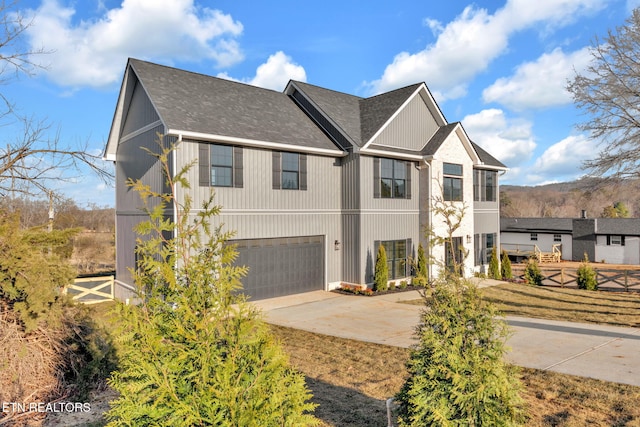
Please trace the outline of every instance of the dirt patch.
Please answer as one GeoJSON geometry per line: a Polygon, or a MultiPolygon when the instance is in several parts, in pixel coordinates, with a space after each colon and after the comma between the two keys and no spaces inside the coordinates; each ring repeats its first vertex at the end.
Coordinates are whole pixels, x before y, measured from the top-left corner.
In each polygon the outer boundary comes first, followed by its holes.
{"type": "Polygon", "coordinates": [[[90,396],[88,408],[86,404],[83,408],[88,410],[69,412],[60,412],[48,414],[42,425],[44,427],[59,427],[102,426],[106,424],[106,419],[103,414],[110,409],[109,402],[117,397],[117,393],[108,388],[107,389],[93,392],[90,396]]]}

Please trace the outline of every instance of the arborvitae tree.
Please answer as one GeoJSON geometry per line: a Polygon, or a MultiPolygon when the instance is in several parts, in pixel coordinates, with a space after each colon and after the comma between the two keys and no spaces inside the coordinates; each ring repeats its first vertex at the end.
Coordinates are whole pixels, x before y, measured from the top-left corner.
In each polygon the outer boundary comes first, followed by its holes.
{"type": "Polygon", "coordinates": [[[503,279],[508,280],[513,278],[511,263],[510,259],[506,251],[502,251],[501,270],[501,274],[503,279]]]}
{"type": "Polygon", "coordinates": [[[44,228],[21,229],[19,212],[10,214],[0,210],[0,300],[18,313],[26,333],[35,329],[43,322],[52,326],[60,322],[62,310],[66,299],[60,290],[73,282],[75,275],[75,271],[68,262],[68,244],[78,230],[73,229],[63,230],[53,230],[49,232],[44,228]]]}
{"type": "Polygon", "coordinates": [[[194,425],[249,426],[317,425],[317,420],[309,413],[315,406],[307,401],[311,396],[305,385],[304,377],[289,366],[288,358],[255,307],[249,304],[241,292],[241,280],[247,269],[232,265],[238,253],[228,241],[232,234],[211,225],[221,208],[214,205],[212,197],[197,211],[192,211],[187,189],[189,185],[185,177],[189,167],[183,168],[174,175],[170,174],[169,157],[173,148],[163,148],[155,156],[164,169],[170,194],[158,194],[139,181],[129,183],[141,195],[150,219],[138,226],[138,264],[134,274],[140,300],[140,305],[118,305],[122,326],[120,330],[120,369],[111,376],[109,384],[120,393],[107,415],[111,426],[126,425],[152,425],[175,426],[194,425]],[[175,220],[165,217],[174,203],[177,214],[175,220]],[[175,196],[177,186],[185,199],[177,200],[175,196]]]}
{"type": "MultiPolygon", "coordinates": [[[[504,344],[508,331],[506,323],[496,318],[497,314],[493,306],[483,299],[477,287],[467,280],[449,272],[441,266],[441,275],[436,281],[431,295],[424,295],[425,307],[421,314],[421,319],[416,331],[419,342],[412,350],[407,366],[409,376],[397,397],[400,404],[399,426],[516,426],[523,420],[522,400],[519,395],[520,386],[516,368],[504,362],[505,349],[504,344]]],[[[447,217],[449,226],[447,239],[451,239],[463,215],[457,212],[454,219],[449,213],[455,209],[442,211],[447,217]]]]}
{"type": "Polygon", "coordinates": [[[425,305],[417,331],[419,343],[412,351],[407,367],[410,375],[397,397],[401,404],[399,426],[513,426],[522,421],[522,402],[519,396],[520,387],[516,368],[502,360],[505,353],[504,342],[508,333],[506,322],[496,319],[496,310],[483,299],[475,285],[463,279],[450,279],[446,282],[438,281],[431,296],[425,299],[425,305]]]}
{"type": "Polygon", "coordinates": [[[427,261],[423,246],[419,243],[417,255],[417,277],[421,277],[426,285],[428,275],[427,261]]]}
{"type": "MultiPolygon", "coordinates": [[[[110,373],[113,367],[113,349],[105,332],[97,327],[81,304],[75,304],[63,289],[74,282],[75,270],[70,264],[68,246],[76,231],[72,229],[47,231],[47,227],[20,228],[20,211],[10,213],[0,209],[0,343],[0,401],[43,404],[71,398],[70,393],[76,401],[85,401],[89,390],[110,373]]],[[[28,413],[13,413],[9,411],[0,416],[0,424],[13,425],[31,425],[28,413]]]]}
{"type": "Polygon", "coordinates": [[[388,275],[389,275],[387,263],[387,259],[386,252],[383,245],[381,243],[378,248],[376,259],[374,275],[374,291],[386,291],[388,287],[388,275]]]}
{"type": "Polygon", "coordinates": [[[493,247],[490,258],[489,267],[489,278],[500,280],[502,277],[498,259],[496,247],[493,247]]]}
{"type": "Polygon", "coordinates": [[[597,273],[589,263],[588,255],[584,253],[583,261],[580,266],[577,270],[577,277],[576,279],[578,288],[588,290],[598,290],[597,273]]]}
{"type": "Polygon", "coordinates": [[[541,286],[544,278],[540,269],[538,263],[534,258],[530,258],[527,263],[524,274],[526,282],[530,285],[541,286]]]}

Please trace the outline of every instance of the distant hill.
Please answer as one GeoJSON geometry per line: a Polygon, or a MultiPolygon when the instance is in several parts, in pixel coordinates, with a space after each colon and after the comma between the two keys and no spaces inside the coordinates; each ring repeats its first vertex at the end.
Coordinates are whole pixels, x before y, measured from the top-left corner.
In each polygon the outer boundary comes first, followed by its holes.
{"type": "Polygon", "coordinates": [[[640,180],[630,180],[606,181],[590,178],[570,182],[549,184],[536,187],[504,185],[500,186],[501,217],[540,217],[573,218],[580,217],[582,210],[586,211],[588,217],[602,217],[604,208],[619,202],[623,203],[628,210],[630,217],[640,217],[640,180]]]}

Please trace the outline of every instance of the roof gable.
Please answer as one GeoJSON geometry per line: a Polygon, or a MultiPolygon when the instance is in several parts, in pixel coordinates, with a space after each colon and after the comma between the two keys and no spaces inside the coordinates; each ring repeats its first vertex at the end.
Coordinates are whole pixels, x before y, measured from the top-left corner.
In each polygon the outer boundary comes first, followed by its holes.
{"type": "Polygon", "coordinates": [[[360,109],[359,104],[362,98],[298,81],[291,81],[285,91],[285,93],[292,94],[294,89],[299,90],[305,97],[323,115],[354,145],[358,146],[362,146],[362,141],[360,129],[360,109]]]}

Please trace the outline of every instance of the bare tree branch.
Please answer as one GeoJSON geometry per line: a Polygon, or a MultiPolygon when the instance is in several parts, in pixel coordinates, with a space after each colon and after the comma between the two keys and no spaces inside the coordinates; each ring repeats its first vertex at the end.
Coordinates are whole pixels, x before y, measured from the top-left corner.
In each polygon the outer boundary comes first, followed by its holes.
{"type": "Polygon", "coordinates": [[[614,32],[610,30],[605,40],[595,39],[591,52],[592,58],[591,65],[581,74],[577,73],[572,81],[568,84],[567,89],[572,95],[576,105],[587,119],[578,125],[579,129],[589,133],[592,138],[598,141],[601,150],[595,158],[585,162],[583,167],[596,176],[616,178],[640,177],[640,9],[635,9],[626,23],[614,32]]]}
{"type": "MultiPolygon", "coordinates": [[[[62,181],[69,181],[80,177],[83,170],[88,170],[95,174],[105,182],[110,182],[113,176],[101,166],[102,161],[101,156],[90,154],[87,143],[79,147],[61,144],[59,129],[50,137],[51,125],[46,121],[19,114],[14,104],[0,92],[0,127],[18,128],[17,136],[13,139],[0,140],[0,195],[34,195],[40,193],[48,194],[54,186],[62,181]]],[[[0,0],[0,84],[6,84],[21,74],[32,75],[41,65],[33,61],[34,56],[50,53],[43,49],[33,50],[21,50],[20,41],[29,27],[33,24],[33,20],[27,20],[18,8],[18,0],[8,2],[0,0]]]]}

